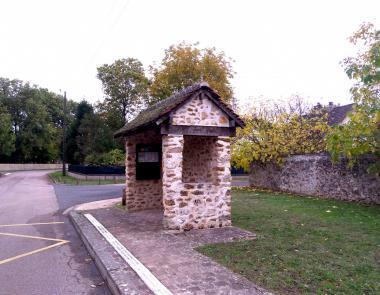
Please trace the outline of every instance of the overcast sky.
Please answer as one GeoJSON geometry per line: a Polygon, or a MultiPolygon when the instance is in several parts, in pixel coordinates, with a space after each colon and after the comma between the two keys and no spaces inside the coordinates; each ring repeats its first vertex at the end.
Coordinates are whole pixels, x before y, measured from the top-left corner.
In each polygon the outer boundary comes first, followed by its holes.
{"type": "Polygon", "coordinates": [[[287,97],[296,93],[307,97],[314,102],[334,101],[342,104],[350,102],[349,88],[351,84],[339,63],[344,58],[357,52],[347,39],[365,21],[370,21],[380,28],[380,0],[337,1],[280,1],[233,1],[209,0],[197,1],[163,0],[159,1],[125,0],[0,0],[0,76],[25,80],[56,92],[66,90],[70,98],[78,101],[83,98],[93,102],[103,99],[101,85],[96,76],[96,68],[105,63],[111,63],[118,58],[135,57],[142,61],[145,67],[162,59],[165,49],[182,41],[199,42],[201,47],[213,46],[235,60],[234,67],[236,74],[232,82],[236,96],[241,104],[260,96],[274,100],[287,97]]]}

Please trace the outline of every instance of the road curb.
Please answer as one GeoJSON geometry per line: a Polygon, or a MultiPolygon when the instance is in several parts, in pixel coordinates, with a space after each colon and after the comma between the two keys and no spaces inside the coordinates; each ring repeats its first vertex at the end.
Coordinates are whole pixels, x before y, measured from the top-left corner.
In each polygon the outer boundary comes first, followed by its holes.
{"type": "Polygon", "coordinates": [[[86,248],[90,255],[93,259],[101,275],[109,287],[111,293],[115,295],[124,294],[138,295],[153,294],[133,270],[117,253],[100,234],[88,220],[80,213],[72,210],[69,214],[70,219],[74,227],[78,233],[86,248]]]}

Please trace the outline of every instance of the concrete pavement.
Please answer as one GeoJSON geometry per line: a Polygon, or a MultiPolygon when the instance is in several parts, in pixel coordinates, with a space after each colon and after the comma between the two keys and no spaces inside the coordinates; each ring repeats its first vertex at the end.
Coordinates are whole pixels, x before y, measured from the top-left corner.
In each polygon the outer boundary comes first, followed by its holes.
{"type": "MultiPolygon", "coordinates": [[[[136,277],[131,263],[114,254],[120,246],[113,248],[111,242],[115,245],[115,237],[135,258],[144,265],[159,282],[173,294],[192,294],[196,295],[215,294],[222,295],[226,294],[235,295],[263,295],[270,294],[241,276],[229,270],[194,250],[194,248],[202,245],[251,239],[255,238],[255,234],[235,227],[231,227],[197,230],[187,232],[167,231],[162,228],[162,212],[158,210],[148,210],[128,213],[118,208],[106,208],[86,211],[106,228],[101,230],[97,229],[85,216],[84,212],[78,213],[74,211],[70,212],[72,220],[103,275],[115,294],[153,294],[147,287],[148,283],[143,284],[143,276],[136,277]],[[110,242],[105,241],[108,235],[103,238],[101,234],[108,230],[113,237],[110,242]]],[[[140,271],[145,275],[145,271],[140,271]]]]}
{"type": "Polygon", "coordinates": [[[16,172],[0,178],[0,234],[0,295],[10,294],[27,295],[42,294],[109,294],[107,287],[72,226],[67,218],[61,215],[59,206],[52,186],[47,175],[47,171],[28,171],[24,172],[16,172]],[[69,242],[45,250],[41,250],[58,242],[42,239],[49,238],[64,240],[69,242]]]}

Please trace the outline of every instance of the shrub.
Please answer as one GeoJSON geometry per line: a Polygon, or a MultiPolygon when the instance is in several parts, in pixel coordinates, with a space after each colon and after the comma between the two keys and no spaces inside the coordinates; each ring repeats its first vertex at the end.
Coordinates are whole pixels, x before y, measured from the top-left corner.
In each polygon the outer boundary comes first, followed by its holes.
{"type": "Polygon", "coordinates": [[[125,155],[122,150],[118,149],[115,149],[105,153],[98,154],[94,153],[87,156],[86,156],[85,160],[85,164],[99,166],[120,166],[124,165],[125,161],[125,155]]]}

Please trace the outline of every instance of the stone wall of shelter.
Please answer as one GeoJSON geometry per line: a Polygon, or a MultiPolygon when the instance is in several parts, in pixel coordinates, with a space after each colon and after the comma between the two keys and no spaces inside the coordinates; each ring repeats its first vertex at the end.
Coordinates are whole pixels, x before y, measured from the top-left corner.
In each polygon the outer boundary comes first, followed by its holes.
{"type": "Polygon", "coordinates": [[[172,125],[183,125],[206,126],[210,126],[229,127],[229,117],[207,97],[200,94],[187,102],[181,107],[172,113],[172,125]]]}
{"type": "Polygon", "coordinates": [[[161,135],[153,131],[148,131],[134,135],[128,136],[125,143],[126,157],[126,190],[125,188],[126,206],[128,211],[134,211],[157,208],[162,208],[162,179],[156,180],[140,180],[136,181],[136,144],[161,144],[161,135]]]}
{"type": "Polygon", "coordinates": [[[213,171],[212,170],[213,164],[215,160],[215,146],[217,137],[196,136],[184,136],[183,163],[182,180],[186,183],[195,182],[199,183],[208,182],[212,182],[213,171]]]}
{"type": "MultiPolygon", "coordinates": [[[[189,175],[191,162],[199,163],[197,153],[195,148],[190,153],[185,146],[187,140],[181,135],[164,135],[162,139],[163,167],[163,181],[164,227],[170,229],[184,230],[220,227],[231,225],[231,186],[230,163],[230,137],[217,137],[213,138],[213,144],[208,147],[209,151],[206,152],[201,146],[198,146],[200,153],[204,152],[207,157],[211,178],[205,182],[198,178],[193,182],[183,182],[191,179],[186,179],[189,175]],[[185,168],[185,178],[183,174],[185,168]]],[[[197,140],[193,140],[187,138],[189,146],[194,145],[197,140]]],[[[199,138],[200,143],[212,139],[207,139],[199,138]]]]}

